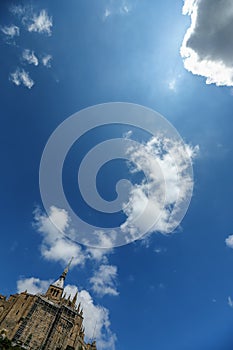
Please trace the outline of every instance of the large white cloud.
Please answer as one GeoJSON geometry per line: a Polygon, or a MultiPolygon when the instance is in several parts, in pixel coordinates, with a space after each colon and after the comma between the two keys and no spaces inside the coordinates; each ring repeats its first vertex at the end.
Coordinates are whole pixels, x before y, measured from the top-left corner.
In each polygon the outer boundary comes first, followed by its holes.
{"type": "Polygon", "coordinates": [[[185,35],[181,49],[181,55],[184,59],[184,65],[186,69],[194,74],[206,77],[206,83],[209,84],[214,83],[218,86],[233,86],[233,6],[232,0],[223,0],[219,1],[209,0],[184,0],[183,14],[191,16],[191,25],[185,35]]]}
{"type": "Polygon", "coordinates": [[[111,248],[107,249],[102,249],[87,247],[86,249],[71,239],[75,236],[73,230],[70,226],[70,220],[67,212],[63,209],[53,206],[50,208],[49,217],[38,209],[34,210],[34,226],[38,232],[42,234],[43,240],[40,248],[42,256],[47,260],[60,262],[63,266],[66,265],[70,258],[74,257],[72,265],[84,265],[87,259],[96,260],[94,261],[107,263],[107,256],[114,251],[111,248]]]}
{"type": "Polygon", "coordinates": [[[148,178],[140,183],[131,187],[129,202],[122,208],[127,216],[127,220],[121,226],[122,232],[130,232],[132,236],[137,235],[139,231],[144,231],[150,221],[154,223],[147,232],[155,232],[168,233],[173,231],[179,223],[177,220],[177,212],[179,212],[180,207],[185,199],[192,190],[193,184],[192,174],[186,171],[189,164],[185,161],[184,154],[192,159],[198,151],[198,146],[192,147],[186,144],[185,146],[179,142],[175,142],[159,136],[151,139],[145,145],[138,147],[131,147],[129,150],[129,160],[138,165],[134,172],[143,171],[148,178]],[[139,213],[147,213],[142,216],[139,213]]]}

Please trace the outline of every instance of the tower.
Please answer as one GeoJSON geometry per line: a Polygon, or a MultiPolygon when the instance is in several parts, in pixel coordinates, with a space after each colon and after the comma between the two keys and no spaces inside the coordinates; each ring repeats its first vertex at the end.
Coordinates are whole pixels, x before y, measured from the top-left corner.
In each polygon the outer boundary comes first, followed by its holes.
{"type": "Polygon", "coordinates": [[[41,349],[46,350],[87,350],[91,349],[96,350],[96,345],[94,341],[90,344],[85,343],[84,337],[83,314],[80,304],[76,306],[78,295],[77,292],[72,300],[64,294],[64,284],[72,259],[68,265],[57,280],[51,284],[45,294],[39,294],[35,295],[31,294],[26,291],[21,293],[12,295],[7,299],[2,295],[0,299],[0,335],[3,331],[5,336],[11,340],[13,344],[17,344],[29,350],[37,350],[41,349]]]}
{"type": "Polygon", "coordinates": [[[72,257],[69,263],[63,272],[57,280],[50,285],[45,295],[49,300],[60,303],[59,302],[61,301],[64,289],[64,284],[66,276],[68,272],[73,259],[72,257]]]}

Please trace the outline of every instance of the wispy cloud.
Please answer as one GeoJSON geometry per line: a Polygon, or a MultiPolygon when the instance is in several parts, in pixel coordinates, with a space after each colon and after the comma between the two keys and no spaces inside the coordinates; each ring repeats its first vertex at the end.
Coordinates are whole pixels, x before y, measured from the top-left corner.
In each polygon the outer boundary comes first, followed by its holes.
{"type": "Polygon", "coordinates": [[[202,76],[206,78],[206,83],[210,84],[214,83],[218,86],[233,86],[233,38],[232,34],[233,28],[233,4],[230,0],[216,1],[208,0],[204,1],[190,0],[184,0],[183,14],[191,16],[191,25],[185,35],[181,49],[181,55],[184,60],[184,67],[193,74],[202,76]]]}
{"type": "Polygon", "coordinates": [[[233,301],[231,297],[229,295],[228,298],[228,304],[232,309],[233,307],[233,301]]]}
{"type": "Polygon", "coordinates": [[[23,60],[27,61],[30,64],[34,64],[32,65],[38,66],[39,62],[38,59],[35,54],[34,51],[27,49],[26,48],[23,52],[22,56],[23,60]]]}
{"type": "Polygon", "coordinates": [[[19,86],[22,85],[30,89],[33,87],[34,83],[34,81],[30,78],[29,73],[24,70],[25,69],[17,68],[12,74],[11,72],[9,78],[15,85],[19,86]]]}
{"type": "Polygon", "coordinates": [[[104,9],[103,20],[105,20],[110,17],[116,15],[126,15],[130,13],[132,9],[132,7],[127,1],[123,0],[110,0],[104,9]]]}
{"type": "Polygon", "coordinates": [[[177,82],[176,79],[172,79],[171,82],[170,80],[168,84],[169,90],[174,91],[176,91],[176,86],[177,82]]]}
{"type": "Polygon", "coordinates": [[[26,7],[25,7],[21,5],[11,5],[10,8],[10,12],[15,15],[19,17],[23,17],[23,15],[24,15],[26,11],[26,7]]]}
{"type": "Polygon", "coordinates": [[[101,265],[97,271],[95,271],[94,275],[90,278],[90,282],[92,286],[92,290],[97,294],[100,296],[109,295],[115,296],[119,294],[116,288],[117,271],[117,267],[112,265],[101,265]]]}
{"type": "Polygon", "coordinates": [[[6,26],[0,27],[0,29],[2,32],[4,34],[9,38],[11,39],[15,37],[15,36],[19,36],[20,34],[20,28],[18,26],[14,25],[9,25],[11,26],[6,26]]]}

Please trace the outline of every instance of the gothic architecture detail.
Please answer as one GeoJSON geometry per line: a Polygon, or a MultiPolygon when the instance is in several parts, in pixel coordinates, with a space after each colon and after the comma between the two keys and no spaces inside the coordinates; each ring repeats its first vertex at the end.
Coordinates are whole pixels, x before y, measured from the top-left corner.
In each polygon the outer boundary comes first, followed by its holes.
{"type": "Polygon", "coordinates": [[[72,300],[64,294],[64,284],[69,264],[58,280],[52,283],[45,294],[39,294],[35,295],[31,294],[26,291],[18,294],[11,295],[8,299],[4,296],[0,294],[0,332],[14,343],[20,345],[22,348],[30,350],[97,350],[95,340],[91,344],[84,341],[85,334],[83,324],[83,312],[80,304],[76,307],[77,293],[72,300]]]}

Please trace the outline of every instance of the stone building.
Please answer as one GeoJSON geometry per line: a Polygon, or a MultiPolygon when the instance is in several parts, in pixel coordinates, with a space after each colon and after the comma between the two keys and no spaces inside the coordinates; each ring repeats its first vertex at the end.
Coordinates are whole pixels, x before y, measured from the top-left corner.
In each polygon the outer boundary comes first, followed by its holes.
{"type": "Polygon", "coordinates": [[[97,350],[95,341],[90,344],[84,341],[83,312],[80,305],[76,306],[77,294],[72,299],[64,294],[64,284],[69,265],[58,279],[52,283],[45,294],[39,294],[35,295],[31,294],[26,291],[18,294],[11,295],[8,299],[4,296],[0,295],[0,334],[4,335],[14,343],[19,345],[23,348],[33,350],[97,350]]]}

